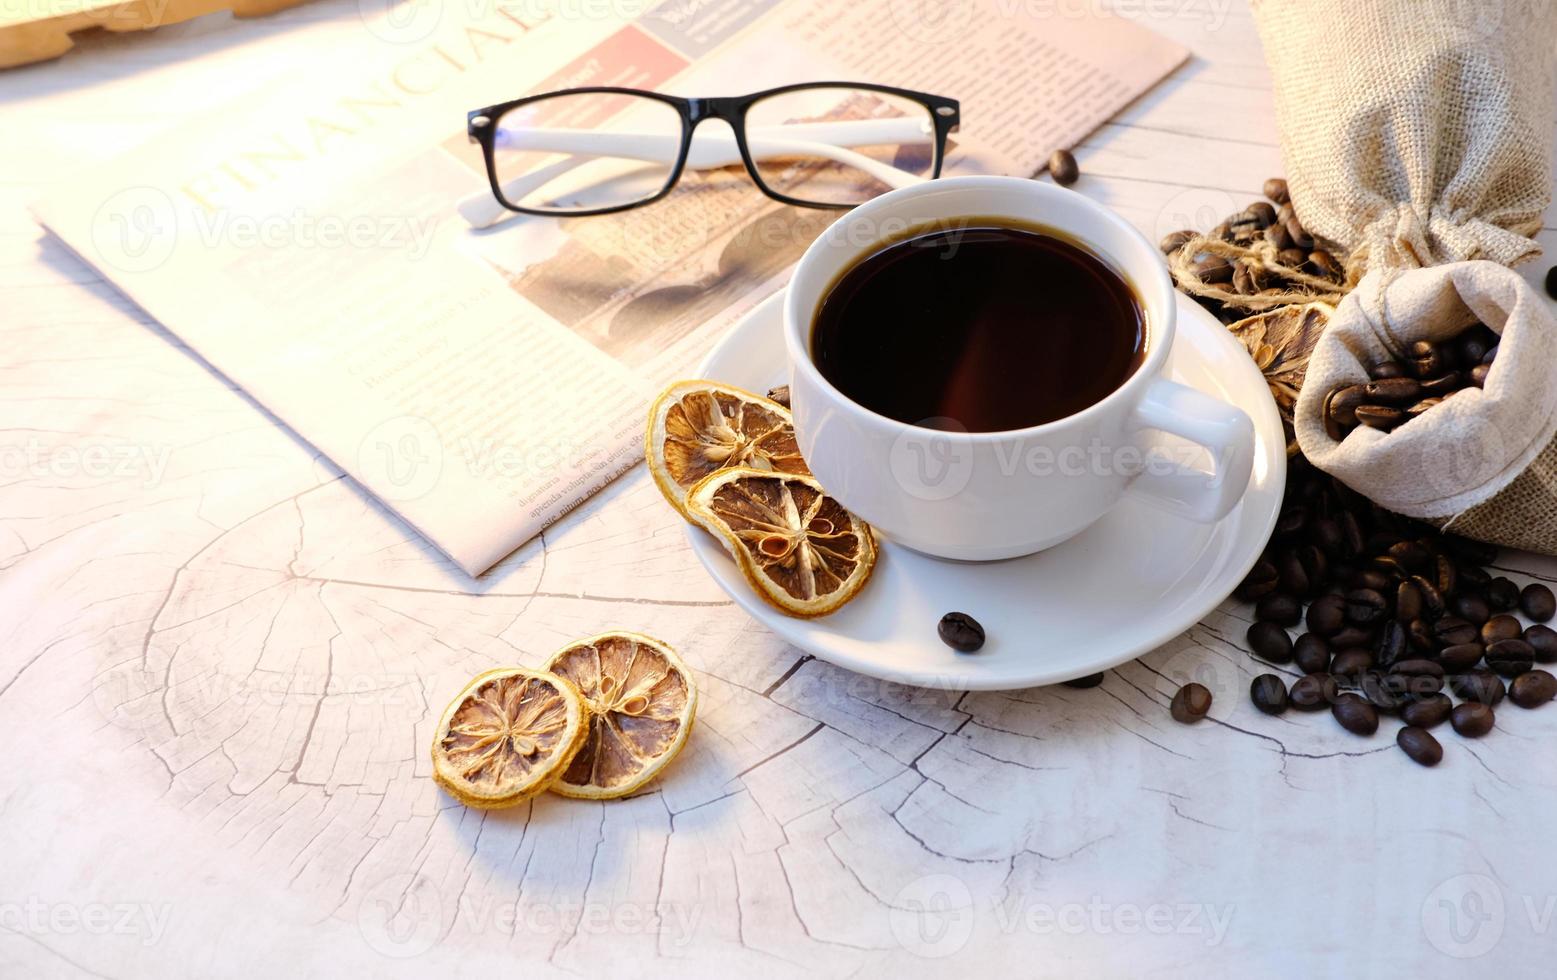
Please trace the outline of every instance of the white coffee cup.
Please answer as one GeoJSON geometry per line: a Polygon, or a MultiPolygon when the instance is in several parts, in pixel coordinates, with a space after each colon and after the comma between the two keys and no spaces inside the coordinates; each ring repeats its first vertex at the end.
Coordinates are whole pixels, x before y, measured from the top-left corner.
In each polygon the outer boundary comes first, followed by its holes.
{"type": "Polygon", "coordinates": [[[930,555],[957,560],[996,560],[1034,553],[1072,537],[1099,519],[1128,492],[1145,497],[1182,517],[1208,524],[1223,519],[1242,497],[1250,475],[1254,446],[1252,422],[1242,410],[1161,376],[1175,332],[1175,294],[1160,252],[1123,219],[1079,193],[1023,178],[972,176],[941,179],[889,192],[848,212],[808,247],[795,270],[783,306],[791,401],[800,448],[817,480],[844,505],[896,542],[930,555]],[[824,378],[811,357],[812,327],[818,306],[840,273],[887,242],[921,226],[946,228],[991,218],[1052,228],[1089,248],[1131,284],[1144,309],[1148,341],[1143,361],[1118,389],[1088,408],[1056,421],[1002,433],[949,431],[912,425],[877,414],[850,399],[824,378]],[[1170,433],[1205,448],[1216,463],[1213,473],[1142,456],[1142,437],[1149,429],[1170,433]]]}

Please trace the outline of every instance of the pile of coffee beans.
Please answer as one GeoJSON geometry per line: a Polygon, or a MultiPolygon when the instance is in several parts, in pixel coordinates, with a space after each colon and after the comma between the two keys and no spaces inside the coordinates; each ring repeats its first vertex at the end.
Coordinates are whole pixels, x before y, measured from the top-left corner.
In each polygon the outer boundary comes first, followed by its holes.
{"type": "MultiPolygon", "coordinates": [[[[1205,253],[1189,257],[1195,260],[1190,268],[1202,282],[1222,286],[1242,295],[1254,295],[1268,291],[1285,291],[1294,288],[1282,270],[1298,271],[1339,284],[1345,281],[1344,265],[1331,251],[1321,246],[1299,221],[1292,206],[1286,180],[1271,177],[1262,187],[1265,198],[1227,217],[1208,233],[1207,237],[1250,247],[1263,239],[1276,249],[1277,268],[1272,269],[1263,263],[1205,253]]],[[[1161,252],[1171,257],[1182,250],[1199,233],[1186,229],[1169,233],[1160,242],[1161,252]]]]}
{"type": "Polygon", "coordinates": [[[1250,685],[1250,700],[1264,714],[1328,709],[1342,728],[1364,737],[1376,733],[1382,715],[1398,715],[1405,724],[1396,741],[1410,759],[1433,766],[1442,758],[1442,747],[1429,730],[1447,721],[1460,737],[1477,738],[1493,729],[1496,707],[1505,699],[1522,708],[1536,708],[1557,697],[1557,676],[1535,665],[1557,663],[1557,631],[1544,624],[1557,615],[1557,596],[1541,583],[1520,587],[1485,570],[1497,557],[1494,547],[1443,533],[1427,524],[1385,511],[1297,456],[1290,461],[1284,504],[1269,545],[1234,595],[1255,604],[1255,619],[1245,637],[1254,656],[1289,673],[1291,684],[1277,672],[1261,673],[1250,685]],[[1306,627],[1294,640],[1289,630],[1306,627]]]}
{"type": "Polygon", "coordinates": [[[1338,442],[1359,425],[1386,431],[1392,430],[1469,387],[1482,388],[1498,351],[1499,336],[1484,325],[1478,323],[1454,337],[1436,344],[1420,340],[1410,347],[1406,361],[1387,361],[1371,367],[1369,382],[1337,386],[1326,395],[1323,405],[1323,416],[1328,436],[1338,442]]]}

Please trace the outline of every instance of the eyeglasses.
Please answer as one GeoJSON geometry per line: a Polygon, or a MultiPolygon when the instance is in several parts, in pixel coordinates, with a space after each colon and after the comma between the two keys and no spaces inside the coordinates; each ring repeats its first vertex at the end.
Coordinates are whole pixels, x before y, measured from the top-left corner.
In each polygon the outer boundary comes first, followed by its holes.
{"type": "MultiPolygon", "coordinates": [[[[958,101],[908,90],[855,82],[815,82],[781,87],[737,97],[683,98],[627,88],[580,88],[533,96],[471,111],[467,123],[470,138],[482,147],[493,198],[505,209],[523,214],[583,216],[611,213],[652,203],[668,195],[688,166],[700,172],[741,165],[764,194],[786,204],[819,208],[850,208],[886,191],[940,176],[947,137],[958,125],[958,101]],[[710,119],[724,120],[733,132],[692,140],[698,124],[710,119]]],[[[490,224],[497,216],[484,196],[461,202],[461,211],[474,225],[490,224]]]]}

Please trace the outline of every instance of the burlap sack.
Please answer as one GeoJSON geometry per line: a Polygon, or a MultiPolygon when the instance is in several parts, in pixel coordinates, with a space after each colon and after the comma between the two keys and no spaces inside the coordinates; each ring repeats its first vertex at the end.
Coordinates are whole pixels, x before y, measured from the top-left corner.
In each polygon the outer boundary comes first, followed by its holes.
{"type": "Polygon", "coordinates": [[[1356,284],[1313,351],[1295,413],[1297,441],[1310,461],[1389,509],[1499,544],[1557,553],[1557,323],[1544,299],[1507,266],[1540,253],[1533,235],[1550,200],[1557,61],[1557,4],[1549,0],[1254,0],[1257,22],[1273,75],[1286,174],[1298,218],[1308,230],[1345,247],[1356,284]],[[1409,342],[1450,337],[1478,318],[1504,337],[1485,390],[1463,392],[1389,433],[1359,427],[1339,442],[1328,437],[1322,419],[1322,399],[1335,385],[1367,380],[1367,366],[1401,356],[1409,342]]]}

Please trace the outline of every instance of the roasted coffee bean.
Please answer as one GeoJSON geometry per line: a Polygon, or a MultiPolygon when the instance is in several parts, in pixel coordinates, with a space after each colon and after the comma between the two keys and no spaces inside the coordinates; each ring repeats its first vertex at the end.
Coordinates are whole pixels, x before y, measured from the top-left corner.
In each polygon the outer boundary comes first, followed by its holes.
{"type": "Polygon", "coordinates": [[[1401,700],[1403,704],[1439,693],[1444,687],[1445,679],[1441,676],[1388,673],[1385,679],[1390,688],[1401,700]]]}
{"type": "Polygon", "coordinates": [[[1293,647],[1292,659],[1298,669],[1305,673],[1320,673],[1329,671],[1331,657],[1329,645],[1323,638],[1312,633],[1304,633],[1298,637],[1293,647]]]}
{"type": "Polygon", "coordinates": [[[1554,266],[1547,271],[1544,281],[1545,289],[1549,297],[1557,300],[1557,266],[1554,266]]]}
{"type": "Polygon", "coordinates": [[[1396,663],[1391,669],[1391,673],[1406,676],[1422,676],[1442,679],[1445,675],[1445,670],[1439,663],[1423,658],[1411,658],[1396,663]]]}
{"type": "Polygon", "coordinates": [[[1402,707],[1400,714],[1403,721],[1408,725],[1424,728],[1432,728],[1448,719],[1454,704],[1447,695],[1436,693],[1416,700],[1402,707]]]}
{"type": "Polygon", "coordinates": [[[1463,700],[1495,705],[1503,699],[1506,694],[1506,686],[1501,678],[1487,670],[1473,670],[1449,677],[1449,684],[1454,693],[1463,700]]]}
{"type": "Polygon", "coordinates": [[[1285,221],[1286,229],[1294,247],[1301,248],[1307,250],[1313,248],[1315,243],[1313,238],[1294,214],[1285,221]]]}
{"type": "Polygon", "coordinates": [[[1396,543],[1389,548],[1387,554],[1392,558],[1409,574],[1420,574],[1425,572],[1433,558],[1419,542],[1407,540],[1396,543]]]}
{"type": "Polygon", "coordinates": [[[1493,709],[1487,705],[1478,702],[1468,701],[1456,706],[1451,713],[1451,724],[1458,735],[1471,738],[1480,737],[1486,734],[1493,728],[1495,718],[1493,709]]]}
{"type": "Polygon", "coordinates": [[[1170,706],[1171,716],[1177,721],[1187,724],[1197,722],[1207,714],[1212,702],[1212,694],[1206,687],[1198,683],[1189,683],[1180,688],[1172,699],[1170,706]]]}
{"type": "Polygon", "coordinates": [[[1239,261],[1234,264],[1234,271],[1232,282],[1234,291],[1242,295],[1253,295],[1260,292],[1264,287],[1263,277],[1248,262],[1239,261]]]}
{"type": "Polygon", "coordinates": [[[1332,649],[1341,649],[1370,645],[1376,640],[1376,631],[1371,628],[1356,626],[1347,626],[1332,636],[1328,638],[1332,649]]]}
{"type": "MultiPolygon", "coordinates": [[[[1450,596],[1457,590],[1460,578],[1457,566],[1449,556],[1440,554],[1436,556],[1431,581],[1441,596],[1450,596]]],[[[1485,609],[1485,603],[1481,601],[1478,611],[1485,609]]],[[[1461,613],[1463,618],[1471,618],[1461,613]]]]}
{"type": "Polygon", "coordinates": [[[1421,398],[1421,385],[1417,380],[1406,377],[1396,377],[1368,382],[1364,385],[1366,400],[1370,403],[1389,406],[1406,406],[1421,398]]]}
{"type": "Polygon", "coordinates": [[[1234,236],[1231,222],[1223,220],[1208,233],[1210,238],[1226,241],[1232,241],[1234,236]]]}
{"type": "Polygon", "coordinates": [[[1331,253],[1322,249],[1314,249],[1307,255],[1307,265],[1315,275],[1338,280],[1344,277],[1344,269],[1331,253]]]}
{"type": "Polygon", "coordinates": [[[1292,659],[1292,642],[1286,630],[1276,623],[1262,620],[1254,622],[1247,630],[1246,639],[1252,652],[1264,660],[1275,663],[1286,663],[1292,659]]]}
{"type": "Polygon", "coordinates": [[[1458,373],[1452,372],[1421,381],[1421,391],[1424,396],[1441,398],[1453,393],[1464,386],[1464,380],[1458,373]]]}
{"type": "Polygon", "coordinates": [[[1374,666],[1374,658],[1370,651],[1360,648],[1354,648],[1337,653],[1329,665],[1328,672],[1337,678],[1348,679],[1353,683],[1374,666]]]}
{"type": "MultiPolygon", "coordinates": [[[[1290,200],[1287,182],[1281,178],[1272,178],[1265,181],[1262,191],[1267,198],[1279,205],[1287,204],[1290,200]]],[[[1552,295],[1557,296],[1557,292],[1552,295]]]]}
{"type": "Polygon", "coordinates": [[[1345,611],[1347,622],[1358,625],[1370,625],[1384,616],[1388,610],[1388,602],[1379,592],[1369,589],[1356,589],[1345,594],[1345,611]]]}
{"type": "Polygon", "coordinates": [[[1512,678],[1531,669],[1534,663],[1534,649],[1522,639],[1504,639],[1486,645],[1484,656],[1488,668],[1505,678],[1512,678]]]}
{"type": "Polygon", "coordinates": [[[1279,513],[1273,534],[1279,537],[1290,537],[1301,531],[1306,525],[1308,521],[1307,509],[1300,504],[1294,504],[1284,507],[1279,513]]]}
{"type": "Polygon", "coordinates": [[[1408,644],[1413,651],[1425,655],[1433,655],[1437,653],[1438,645],[1436,637],[1426,622],[1420,618],[1405,624],[1405,628],[1408,644]]]}
{"type": "Polygon", "coordinates": [[[1412,582],[1408,580],[1400,583],[1396,589],[1395,598],[1395,616],[1398,622],[1409,623],[1422,617],[1423,609],[1423,603],[1420,589],[1412,582]]]}
{"type": "Polygon", "coordinates": [[[1235,596],[1246,601],[1256,599],[1275,591],[1279,585],[1279,576],[1274,564],[1265,560],[1257,562],[1234,592],[1235,596]]]}
{"type": "Polygon", "coordinates": [[[1478,628],[1490,619],[1491,612],[1485,600],[1478,595],[1470,593],[1463,593],[1452,598],[1449,603],[1452,613],[1478,628]]]}
{"type": "Polygon", "coordinates": [[[1391,667],[1405,657],[1407,650],[1407,641],[1404,629],[1399,623],[1391,620],[1383,624],[1376,650],[1376,662],[1383,667],[1391,667]]]}
{"type": "Polygon", "coordinates": [[[1394,586],[1398,578],[1377,567],[1370,567],[1361,570],[1352,586],[1356,588],[1370,588],[1381,593],[1385,593],[1394,586]]]}
{"type": "Polygon", "coordinates": [[[1197,232],[1185,229],[1171,232],[1162,238],[1159,244],[1159,248],[1164,254],[1171,255],[1179,250],[1192,239],[1197,237],[1197,232]]]}
{"type": "Polygon", "coordinates": [[[1363,696],[1371,704],[1381,711],[1394,712],[1410,700],[1403,691],[1390,683],[1390,679],[1382,672],[1372,671],[1361,675],[1359,686],[1363,696]]]}
{"type": "Polygon", "coordinates": [[[1491,369],[1491,364],[1478,364],[1470,369],[1467,376],[1471,385],[1478,388],[1483,388],[1491,369]]]}
{"type": "Polygon", "coordinates": [[[1557,663],[1557,632],[1545,625],[1536,624],[1525,630],[1523,638],[1532,648],[1536,662],[1543,663],[1557,663]]]}
{"type": "Polygon", "coordinates": [[[1457,580],[1457,587],[1460,591],[1467,592],[1483,593],[1491,580],[1490,574],[1480,567],[1467,564],[1460,564],[1456,566],[1458,571],[1457,580]]]}
{"type": "Polygon", "coordinates": [[[1340,527],[1344,544],[1344,554],[1355,555],[1362,550],[1364,540],[1361,529],[1356,517],[1350,511],[1343,511],[1336,519],[1340,527]]]}
{"type": "Polygon", "coordinates": [[[1474,642],[1446,647],[1439,652],[1438,661],[1448,673],[1459,673],[1470,670],[1480,662],[1485,648],[1478,642],[1474,642]]]}
{"type": "Polygon", "coordinates": [[[1365,383],[1337,387],[1328,395],[1324,407],[1327,415],[1333,416],[1340,424],[1351,425],[1356,423],[1355,409],[1368,401],[1365,383]]]}
{"type": "Polygon", "coordinates": [[[1378,730],[1379,716],[1375,707],[1358,695],[1350,693],[1343,693],[1338,696],[1331,707],[1332,715],[1342,727],[1355,734],[1365,736],[1371,736],[1378,730]]]}
{"type": "Polygon", "coordinates": [[[1530,670],[1514,678],[1509,688],[1508,699],[1519,707],[1529,709],[1542,706],[1557,697],[1557,677],[1544,670],[1530,670]]]}
{"type": "Polygon", "coordinates": [[[1495,342],[1492,347],[1488,349],[1487,353],[1484,355],[1480,363],[1484,365],[1491,365],[1495,361],[1500,345],[1495,342]]]}
{"type": "Polygon", "coordinates": [[[1505,612],[1518,608],[1520,591],[1517,585],[1511,580],[1505,577],[1497,577],[1490,581],[1485,591],[1486,598],[1490,607],[1496,611],[1505,612]]]}
{"type": "Polygon", "coordinates": [[[1465,331],[1455,342],[1459,363],[1467,367],[1472,366],[1480,362],[1492,345],[1476,331],[1465,331]]]}
{"type": "Polygon", "coordinates": [[[1230,283],[1234,272],[1232,264],[1220,256],[1210,256],[1192,265],[1189,270],[1202,282],[1210,284],[1230,283]]]}
{"type": "Polygon", "coordinates": [[[1397,379],[1406,377],[1408,373],[1406,369],[1402,364],[1392,361],[1388,361],[1370,368],[1370,377],[1375,381],[1397,379]]]}
{"type": "Polygon", "coordinates": [[[1368,404],[1358,406],[1354,413],[1358,422],[1370,428],[1386,431],[1393,430],[1406,420],[1405,412],[1401,409],[1396,407],[1368,404]]]}
{"type": "Polygon", "coordinates": [[[1446,647],[1479,641],[1479,629],[1463,619],[1455,616],[1443,616],[1434,625],[1434,632],[1442,647],[1446,647]]]}
{"type": "Polygon", "coordinates": [[[1443,758],[1443,749],[1438,740],[1424,728],[1413,725],[1408,725],[1397,732],[1396,743],[1410,759],[1426,767],[1436,766],[1443,758]]]}
{"type": "Polygon", "coordinates": [[[1409,346],[1407,364],[1414,376],[1421,379],[1437,376],[1443,369],[1443,359],[1435,345],[1426,341],[1417,341],[1409,346]]]}
{"type": "Polygon", "coordinates": [[[1079,689],[1087,689],[1094,688],[1102,684],[1106,676],[1106,672],[1100,672],[1062,682],[1064,686],[1079,689]]]}
{"type": "Polygon", "coordinates": [[[1306,613],[1306,623],[1309,631],[1320,636],[1332,636],[1345,626],[1346,601],[1341,595],[1330,594],[1316,598],[1309,606],[1306,613]]]}
{"type": "Polygon", "coordinates": [[[1252,218],[1261,229],[1272,225],[1276,220],[1276,208],[1270,203],[1266,201],[1257,201],[1250,204],[1244,213],[1252,218]]]}
{"type": "Polygon", "coordinates": [[[1057,149],[1051,155],[1048,163],[1051,176],[1056,183],[1065,186],[1070,186],[1076,182],[1080,174],[1079,167],[1074,156],[1070,151],[1063,149],[1057,149]]]}
{"type": "Polygon", "coordinates": [[[1417,588],[1421,596],[1423,607],[1423,618],[1436,622],[1445,613],[1445,601],[1443,595],[1434,583],[1422,576],[1412,576],[1411,581],[1417,588]]]}
{"type": "Polygon", "coordinates": [[[1297,556],[1309,581],[1309,587],[1304,593],[1308,595],[1318,595],[1324,592],[1325,586],[1329,579],[1329,563],[1322,550],[1312,544],[1298,548],[1297,556]]]}
{"type": "Polygon", "coordinates": [[[938,625],[938,633],[942,641],[952,648],[961,652],[972,652],[981,648],[985,641],[985,632],[982,626],[970,615],[960,612],[949,612],[942,617],[938,625]]]}
{"type": "Polygon", "coordinates": [[[1547,586],[1532,582],[1522,590],[1520,596],[1520,609],[1528,618],[1537,623],[1549,622],[1557,612],[1557,598],[1547,586]]]}
{"type": "Polygon", "coordinates": [[[1303,608],[1300,600],[1293,596],[1278,592],[1261,598],[1256,605],[1255,614],[1258,619],[1270,621],[1284,627],[1296,626],[1303,618],[1303,608]]]}
{"type": "Polygon", "coordinates": [[[1295,552],[1285,552],[1278,560],[1276,564],[1279,576],[1279,586],[1282,590],[1295,595],[1309,595],[1310,581],[1302,563],[1295,552]]]}
{"type": "Polygon", "coordinates": [[[1278,257],[1284,263],[1296,269],[1306,258],[1306,252],[1300,249],[1295,249],[1291,238],[1282,219],[1278,216],[1278,222],[1265,229],[1264,236],[1267,242],[1277,251],[1278,257]],[[1297,263],[1289,262],[1282,257],[1294,252],[1299,257],[1297,263]]]}
{"type": "Polygon", "coordinates": [[[1259,711],[1271,715],[1279,715],[1288,708],[1288,693],[1282,678],[1275,674],[1266,673],[1253,678],[1250,688],[1250,698],[1259,711]]]}
{"type": "Polygon", "coordinates": [[[1310,528],[1310,535],[1315,546],[1325,553],[1328,558],[1338,558],[1344,553],[1346,545],[1339,522],[1335,519],[1328,516],[1320,516],[1313,521],[1310,528]]]}
{"type": "Polygon", "coordinates": [[[1507,614],[1494,616],[1481,626],[1481,638],[1483,643],[1490,644],[1500,640],[1521,638],[1524,630],[1518,619],[1507,614]]]}
{"type": "Polygon", "coordinates": [[[770,389],[767,393],[768,399],[788,408],[790,407],[790,389],[789,385],[782,385],[770,389]]]}
{"type": "Polygon", "coordinates": [[[1305,711],[1319,710],[1332,701],[1338,693],[1336,682],[1329,674],[1319,673],[1312,673],[1299,678],[1293,683],[1289,691],[1289,700],[1292,706],[1305,711]]]}

